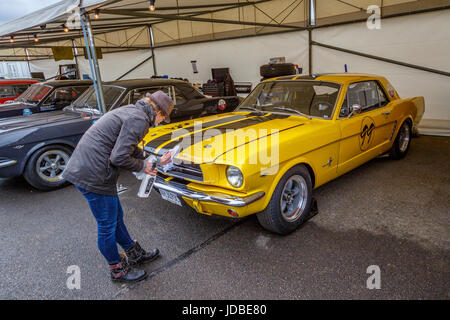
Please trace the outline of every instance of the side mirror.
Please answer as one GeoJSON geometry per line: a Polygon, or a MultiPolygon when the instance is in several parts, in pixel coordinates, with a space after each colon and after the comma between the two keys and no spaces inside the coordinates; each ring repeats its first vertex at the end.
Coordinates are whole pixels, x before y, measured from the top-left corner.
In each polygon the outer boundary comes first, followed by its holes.
{"type": "Polygon", "coordinates": [[[349,113],[348,118],[352,117],[355,114],[360,114],[362,111],[362,107],[360,105],[354,104],[353,106],[352,104],[350,115],[349,113]]]}

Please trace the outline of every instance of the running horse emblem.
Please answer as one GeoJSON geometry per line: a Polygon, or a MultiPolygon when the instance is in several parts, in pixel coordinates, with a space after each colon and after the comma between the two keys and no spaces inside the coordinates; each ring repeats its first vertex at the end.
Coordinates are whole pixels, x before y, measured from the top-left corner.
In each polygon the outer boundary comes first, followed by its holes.
{"type": "Polygon", "coordinates": [[[375,127],[374,120],[369,117],[365,117],[362,123],[362,129],[360,135],[360,147],[362,151],[364,151],[368,149],[371,144],[373,140],[375,127]]]}

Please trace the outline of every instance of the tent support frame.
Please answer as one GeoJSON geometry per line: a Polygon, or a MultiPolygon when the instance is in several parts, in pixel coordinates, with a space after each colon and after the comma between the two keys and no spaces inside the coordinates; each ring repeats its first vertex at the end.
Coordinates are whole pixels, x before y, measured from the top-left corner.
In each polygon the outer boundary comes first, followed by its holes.
{"type": "Polygon", "coordinates": [[[153,59],[153,55],[151,55],[151,56],[145,59],[139,63],[135,66],[133,67],[122,75],[116,79],[117,80],[115,81],[120,80],[127,75],[138,68],[145,63],[151,59],[153,59]]]}
{"type": "Polygon", "coordinates": [[[153,30],[152,25],[149,25],[148,27],[150,42],[152,56],[153,70],[154,76],[157,76],[157,70],[155,58],[155,53],[154,48],[155,46],[153,34],[153,30]]]}
{"type": "Polygon", "coordinates": [[[105,114],[106,110],[102,88],[101,77],[98,62],[91,25],[89,15],[85,12],[83,12],[80,17],[87,52],[91,70],[91,75],[92,73],[94,87],[96,94],[97,101],[101,114],[105,114]]]}
{"type": "Polygon", "coordinates": [[[414,69],[428,72],[445,76],[450,77],[450,72],[434,69],[418,65],[403,62],[378,56],[367,54],[360,52],[329,45],[321,43],[315,41],[311,41],[312,45],[318,46],[338,51],[363,57],[375,60],[377,60],[393,64],[414,69]]]}

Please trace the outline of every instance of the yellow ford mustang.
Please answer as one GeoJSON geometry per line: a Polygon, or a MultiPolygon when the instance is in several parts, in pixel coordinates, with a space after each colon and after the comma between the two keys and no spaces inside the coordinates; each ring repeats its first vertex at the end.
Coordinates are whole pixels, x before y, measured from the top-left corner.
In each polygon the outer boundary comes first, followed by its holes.
{"type": "Polygon", "coordinates": [[[271,79],[260,83],[242,103],[237,111],[163,126],[151,129],[144,139],[142,145],[147,152],[160,156],[166,151],[179,146],[172,166],[160,167],[154,187],[164,199],[179,205],[185,203],[201,214],[240,218],[256,213],[260,224],[267,229],[280,234],[288,234],[304,222],[311,208],[312,190],[381,154],[388,153],[395,159],[403,158],[409,150],[411,138],[424,112],[424,97],[401,99],[395,89],[384,77],[354,74],[323,74],[310,76],[291,76],[271,79]]]}

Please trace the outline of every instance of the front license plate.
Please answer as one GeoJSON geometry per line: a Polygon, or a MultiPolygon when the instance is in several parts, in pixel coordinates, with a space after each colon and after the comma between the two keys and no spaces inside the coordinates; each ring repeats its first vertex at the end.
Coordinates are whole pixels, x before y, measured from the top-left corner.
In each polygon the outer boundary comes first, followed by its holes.
{"type": "Polygon", "coordinates": [[[160,189],[160,193],[163,199],[168,201],[179,206],[182,206],[182,204],[176,193],[171,192],[160,189]]]}

